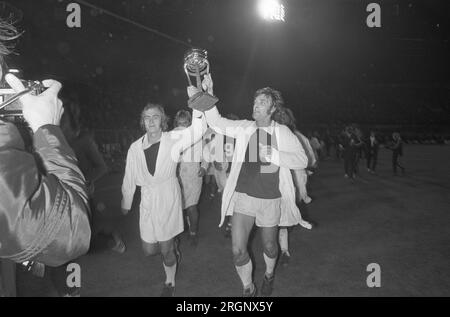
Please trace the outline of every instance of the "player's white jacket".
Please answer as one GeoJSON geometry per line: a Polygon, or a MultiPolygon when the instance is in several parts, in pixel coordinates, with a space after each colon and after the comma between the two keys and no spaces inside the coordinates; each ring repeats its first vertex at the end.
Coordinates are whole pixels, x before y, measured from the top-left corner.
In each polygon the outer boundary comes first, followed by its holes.
{"type": "Polygon", "coordinates": [[[122,185],[122,209],[130,210],[136,186],[141,186],[140,221],[140,227],[141,237],[145,242],[152,243],[169,240],[183,231],[184,227],[182,212],[182,203],[180,187],[176,174],[177,165],[184,150],[200,140],[207,128],[203,113],[194,110],[192,124],[189,128],[162,133],[156,164],[154,176],[149,173],[143,147],[144,139],[147,135],[140,138],[131,145],[128,152],[125,173],[122,185]]]}
{"type": "MultiPolygon", "coordinates": [[[[276,141],[276,150],[272,150],[272,156],[267,159],[275,165],[280,167],[279,174],[279,189],[282,195],[281,202],[282,210],[281,215],[280,226],[292,226],[298,224],[309,227],[308,223],[302,220],[300,212],[295,201],[295,189],[290,169],[305,169],[308,164],[308,159],[297,137],[288,128],[273,121],[270,127],[264,128],[269,134],[275,133],[276,141]]],[[[220,226],[224,223],[225,216],[233,214],[234,206],[235,202],[233,198],[237,182],[250,138],[256,132],[257,128],[255,121],[243,120],[230,120],[222,117],[219,113],[216,107],[205,112],[206,118],[209,126],[216,132],[236,139],[236,145],[234,151],[232,167],[224,190],[222,201],[220,226]]]]}

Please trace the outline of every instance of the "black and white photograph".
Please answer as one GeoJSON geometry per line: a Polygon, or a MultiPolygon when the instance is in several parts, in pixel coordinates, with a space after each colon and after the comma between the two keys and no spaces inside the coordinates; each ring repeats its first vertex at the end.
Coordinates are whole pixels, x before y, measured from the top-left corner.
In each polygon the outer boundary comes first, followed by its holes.
{"type": "Polygon", "coordinates": [[[449,297],[450,293],[450,1],[439,0],[0,0],[0,297],[135,297],[146,298],[175,297],[166,312],[273,312],[281,308],[276,298],[323,297],[449,297]]]}

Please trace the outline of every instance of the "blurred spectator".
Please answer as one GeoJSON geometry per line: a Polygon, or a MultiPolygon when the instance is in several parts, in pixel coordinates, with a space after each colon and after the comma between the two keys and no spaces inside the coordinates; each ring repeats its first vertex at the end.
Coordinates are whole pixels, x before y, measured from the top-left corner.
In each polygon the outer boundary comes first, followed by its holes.
{"type": "Polygon", "coordinates": [[[369,139],[366,142],[366,150],[367,168],[368,172],[373,173],[375,173],[377,163],[379,147],[379,143],[376,137],[375,131],[371,131],[369,139]]]}
{"type": "Polygon", "coordinates": [[[401,168],[402,174],[405,174],[405,169],[400,163],[400,159],[403,155],[403,143],[399,133],[398,132],[394,132],[392,136],[393,141],[391,145],[389,145],[389,147],[393,152],[392,160],[393,172],[394,175],[397,175],[397,167],[401,168]]]}

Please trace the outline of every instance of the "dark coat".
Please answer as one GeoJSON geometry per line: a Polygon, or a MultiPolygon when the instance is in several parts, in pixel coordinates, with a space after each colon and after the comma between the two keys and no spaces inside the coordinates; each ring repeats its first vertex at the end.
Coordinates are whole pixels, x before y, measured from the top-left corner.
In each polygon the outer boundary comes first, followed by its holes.
{"type": "Polygon", "coordinates": [[[77,165],[77,161],[72,150],[67,143],[59,127],[51,125],[44,126],[37,130],[33,137],[36,156],[25,150],[23,140],[16,126],[0,120],[0,257],[9,259],[18,263],[33,260],[51,266],[60,266],[86,253],[89,247],[91,233],[89,221],[90,214],[87,191],[84,178],[77,165]]]}
{"type": "Polygon", "coordinates": [[[365,143],[366,145],[366,150],[368,154],[372,156],[376,156],[378,154],[379,148],[379,143],[377,139],[376,138],[373,146],[370,138],[368,138],[365,143]]]}

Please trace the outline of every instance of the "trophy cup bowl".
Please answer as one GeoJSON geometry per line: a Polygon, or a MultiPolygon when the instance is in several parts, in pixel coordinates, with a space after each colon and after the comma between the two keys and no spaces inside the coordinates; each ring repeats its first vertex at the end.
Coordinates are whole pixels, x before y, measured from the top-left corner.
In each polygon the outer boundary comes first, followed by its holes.
{"type": "Polygon", "coordinates": [[[209,64],[207,51],[202,49],[197,48],[193,48],[186,52],[184,56],[184,69],[188,79],[189,85],[192,86],[191,77],[196,77],[196,85],[199,90],[199,92],[190,98],[188,102],[188,106],[193,109],[201,111],[206,111],[212,108],[218,102],[217,98],[202,90],[202,82],[201,77],[205,75],[209,74],[210,70],[210,64],[209,64]]]}
{"type": "Polygon", "coordinates": [[[194,48],[186,52],[184,58],[185,71],[188,76],[193,76],[195,77],[204,75],[209,74],[209,63],[207,54],[207,50],[197,49],[194,48]]]}

